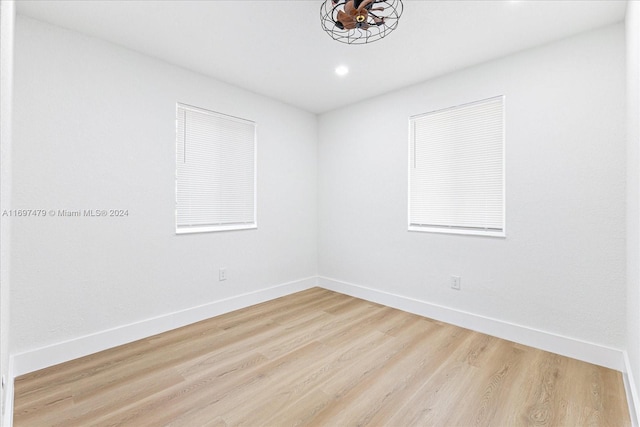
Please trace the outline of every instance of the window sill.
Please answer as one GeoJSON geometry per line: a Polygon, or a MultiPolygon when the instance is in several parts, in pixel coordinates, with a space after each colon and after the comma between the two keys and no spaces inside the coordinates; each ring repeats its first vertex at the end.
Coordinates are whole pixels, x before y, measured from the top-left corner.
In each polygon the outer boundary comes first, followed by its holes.
{"type": "Polygon", "coordinates": [[[408,230],[409,231],[426,232],[431,233],[446,234],[467,235],[478,236],[491,237],[506,238],[506,234],[505,230],[491,230],[469,229],[452,228],[444,227],[437,227],[423,226],[409,225],[408,230]]]}
{"type": "Polygon", "coordinates": [[[227,225],[205,226],[200,226],[184,227],[176,228],[176,234],[184,234],[203,233],[212,232],[231,231],[240,230],[257,229],[257,223],[251,223],[249,224],[237,224],[227,225]]]}

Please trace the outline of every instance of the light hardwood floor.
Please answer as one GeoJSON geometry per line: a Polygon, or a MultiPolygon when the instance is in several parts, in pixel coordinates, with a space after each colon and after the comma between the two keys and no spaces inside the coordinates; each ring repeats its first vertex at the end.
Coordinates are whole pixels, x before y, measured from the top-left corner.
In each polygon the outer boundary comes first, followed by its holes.
{"type": "Polygon", "coordinates": [[[297,425],[356,426],[630,426],[622,378],[619,372],[527,347],[330,291],[314,288],[16,378],[15,388],[14,426],[231,426],[284,426],[297,425]]]}

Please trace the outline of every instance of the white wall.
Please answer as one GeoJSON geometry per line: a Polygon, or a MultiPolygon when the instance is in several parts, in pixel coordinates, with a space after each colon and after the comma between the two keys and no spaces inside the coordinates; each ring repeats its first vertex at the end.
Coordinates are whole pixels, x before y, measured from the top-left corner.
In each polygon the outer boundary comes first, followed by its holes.
{"type": "Polygon", "coordinates": [[[316,275],[328,277],[612,348],[625,348],[625,143],[624,26],[617,25],[464,70],[316,118],[312,115],[154,59],[75,33],[19,16],[17,24],[14,174],[14,209],[129,209],[128,218],[22,218],[14,220],[12,312],[13,353],[22,353],[213,302],[316,275]],[[415,233],[406,231],[407,165],[407,116],[501,94],[507,95],[507,239],[415,233]],[[175,236],[173,229],[174,114],[176,100],[255,120],[259,127],[258,231],[175,236]],[[448,286],[450,274],[462,275],[462,292],[451,291],[448,286]],[[227,266],[229,281],[217,283],[217,269],[227,266]]]}
{"type": "Polygon", "coordinates": [[[628,374],[632,384],[636,408],[640,411],[640,353],[640,54],[640,3],[636,1],[629,1],[626,16],[627,104],[627,250],[627,353],[630,366],[628,374]]]}
{"type": "MultiPolygon", "coordinates": [[[[13,80],[13,52],[15,9],[13,1],[1,1],[0,6],[0,91],[1,95],[0,100],[0,211],[11,207],[11,156],[12,134],[12,102],[13,80]]],[[[9,370],[10,342],[10,315],[10,226],[10,217],[0,217],[0,373],[6,384],[0,391],[0,406],[2,410],[2,416],[0,416],[0,425],[5,425],[5,417],[11,418],[7,406],[7,400],[12,398],[12,385],[9,381],[11,377],[9,370]]]]}
{"type": "Polygon", "coordinates": [[[320,116],[319,124],[319,271],[322,276],[483,316],[621,350],[625,345],[625,112],[624,25],[618,24],[471,68],[320,116]],[[507,239],[407,232],[407,192],[408,116],[502,94],[506,96],[506,163],[507,239]],[[462,276],[462,291],[449,289],[449,275],[462,276]]]}
{"type": "Polygon", "coordinates": [[[316,117],[311,114],[99,40],[19,16],[16,31],[15,119],[14,138],[14,209],[129,209],[128,218],[21,218],[14,221],[13,255],[12,324],[14,353],[20,353],[246,293],[317,275],[317,140],[316,117]],[[177,101],[253,120],[258,124],[258,230],[175,236],[174,228],[175,106],[177,101]],[[227,267],[228,281],[218,283],[218,268],[227,267]]]}

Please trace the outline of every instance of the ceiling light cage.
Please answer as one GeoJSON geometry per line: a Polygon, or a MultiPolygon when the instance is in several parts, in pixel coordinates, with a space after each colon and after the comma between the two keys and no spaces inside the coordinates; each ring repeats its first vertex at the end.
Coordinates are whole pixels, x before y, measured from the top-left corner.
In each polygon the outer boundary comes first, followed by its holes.
{"type": "Polygon", "coordinates": [[[335,40],[348,44],[366,44],[383,38],[397,28],[398,22],[403,10],[402,0],[323,0],[320,12],[322,29],[335,40]]]}

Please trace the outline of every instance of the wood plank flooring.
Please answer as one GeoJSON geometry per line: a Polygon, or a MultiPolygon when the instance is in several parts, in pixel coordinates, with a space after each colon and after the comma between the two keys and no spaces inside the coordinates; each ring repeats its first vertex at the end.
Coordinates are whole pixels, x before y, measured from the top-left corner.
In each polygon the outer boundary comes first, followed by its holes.
{"type": "Polygon", "coordinates": [[[26,426],[303,426],[630,426],[622,378],[619,372],[527,347],[323,289],[314,288],[19,377],[15,383],[14,426],[26,426]]]}

